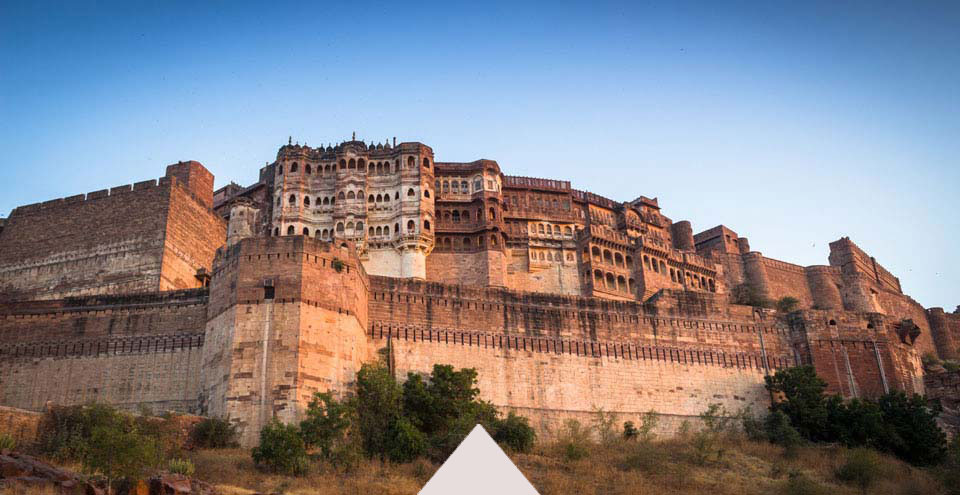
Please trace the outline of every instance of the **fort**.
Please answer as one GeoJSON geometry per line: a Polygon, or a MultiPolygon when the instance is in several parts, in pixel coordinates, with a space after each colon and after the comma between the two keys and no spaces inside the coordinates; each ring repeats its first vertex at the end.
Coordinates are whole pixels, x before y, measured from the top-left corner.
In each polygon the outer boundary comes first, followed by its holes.
{"type": "Polygon", "coordinates": [[[430,371],[434,363],[476,368],[483,397],[502,409],[527,415],[542,434],[550,434],[567,418],[587,419],[599,408],[629,420],[654,409],[671,429],[717,402],[731,411],[770,404],[763,378],[781,368],[810,363],[833,391],[847,397],[873,397],[895,389],[918,394],[947,381],[925,377],[922,355],[955,360],[960,350],[960,312],[924,307],[903,293],[899,280],[848,237],[830,243],[826,265],[802,266],[766,257],[724,224],[696,233],[691,223],[666,217],[657,199],[642,196],[624,203],[572,188],[570,182],[504,175],[496,161],[442,162],[421,142],[366,143],[354,139],[318,148],[287,142],[249,187],[232,183],[215,191],[213,174],[193,160],[170,165],[162,178],[19,207],[0,223],[0,406],[42,411],[46,404],[110,403],[125,408],[147,407],[225,417],[239,424],[243,444],[253,444],[260,427],[272,418],[293,422],[301,416],[314,391],[349,393],[361,365],[381,359],[397,377],[430,371]],[[776,310],[767,302],[795,298],[796,308],[776,310]]]}

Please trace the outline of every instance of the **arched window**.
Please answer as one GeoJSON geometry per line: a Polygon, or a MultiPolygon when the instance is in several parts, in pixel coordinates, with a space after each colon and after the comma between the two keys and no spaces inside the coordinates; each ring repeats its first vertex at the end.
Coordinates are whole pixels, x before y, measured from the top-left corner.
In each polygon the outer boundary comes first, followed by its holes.
{"type": "Polygon", "coordinates": [[[303,230],[303,235],[305,236],[309,236],[309,229],[306,227],[304,227],[303,230]]]}
{"type": "Polygon", "coordinates": [[[378,162],[376,165],[376,174],[378,175],[382,175],[383,173],[383,171],[382,162],[378,162]]]}
{"type": "Polygon", "coordinates": [[[424,157],[422,161],[423,165],[423,166],[425,169],[429,169],[430,167],[430,163],[428,158],[424,157]]]}
{"type": "Polygon", "coordinates": [[[677,281],[676,278],[675,270],[672,268],[670,268],[669,272],[672,281],[675,282],[677,281]]]}
{"type": "Polygon", "coordinates": [[[494,235],[493,234],[490,238],[490,245],[496,247],[498,244],[497,237],[494,235]]]}
{"type": "Polygon", "coordinates": [[[375,164],[371,162],[368,167],[368,174],[370,175],[374,175],[376,172],[376,166],[375,164]]]}
{"type": "Polygon", "coordinates": [[[382,227],[378,226],[375,230],[375,235],[380,236],[382,235],[382,227]]]}
{"type": "Polygon", "coordinates": [[[390,231],[390,227],[387,225],[388,226],[384,226],[383,232],[385,236],[386,235],[389,236],[391,232],[390,231]]]}
{"type": "Polygon", "coordinates": [[[622,255],[618,252],[614,255],[616,265],[622,267],[623,265],[623,259],[622,255]]]}
{"type": "Polygon", "coordinates": [[[336,232],[341,234],[345,231],[343,222],[338,222],[336,226],[336,232]]]}
{"type": "Polygon", "coordinates": [[[430,191],[428,189],[424,189],[424,197],[426,198],[430,198],[430,191]]]}
{"type": "Polygon", "coordinates": [[[408,157],[407,163],[407,167],[408,169],[412,169],[415,168],[415,161],[414,157],[410,156],[412,157],[408,157]]]}
{"type": "Polygon", "coordinates": [[[355,232],[360,235],[362,235],[364,231],[364,223],[359,221],[356,225],[355,232]]]}
{"type": "Polygon", "coordinates": [[[338,195],[338,199],[343,200],[346,198],[345,194],[342,190],[338,195]]]}
{"type": "Polygon", "coordinates": [[[541,234],[545,234],[545,228],[544,224],[538,224],[538,233],[541,234]]]}
{"type": "Polygon", "coordinates": [[[288,201],[290,205],[295,205],[296,203],[296,196],[292,194],[291,194],[288,201]]]}
{"type": "Polygon", "coordinates": [[[277,196],[276,201],[276,206],[280,206],[281,204],[281,197],[279,196],[277,196]]]}
{"type": "Polygon", "coordinates": [[[539,252],[539,260],[544,261],[545,259],[545,253],[543,252],[539,252]]]}
{"type": "Polygon", "coordinates": [[[304,199],[304,206],[310,206],[311,202],[309,196],[305,196],[304,199]]]}
{"type": "Polygon", "coordinates": [[[474,192],[477,192],[482,190],[482,180],[478,178],[474,180],[474,192]]]}
{"type": "Polygon", "coordinates": [[[321,237],[326,240],[329,236],[329,232],[327,229],[323,229],[321,237]]]}
{"type": "Polygon", "coordinates": [[[708,282],[709,286],[709,290],[712,292],[715,292],[716,290],[715,286],[715,282],[713,279],[709,279],[708,282]]]}
{"type": "Polygon", "coordinates": [[[305,173],[308,174],[312,174],[312,168],[310,164],[306,164],[305,167],[305,173]]]}
{"type": "Polygon", "coordinates": [[[429,220],[424,220],[423,226],[425,231],[430,231],[431,227],[430,222],[429,220]]]}
{"type": "Polygon", "coordinates": [[[283,175],[283,165],[281,164],[279,165],[278,166],[278,175],[283,175]]]}
{"type": "Polygon", "coordinates": [[[465,180],[462,180],[460,183],[461,189],[464,194],[469,193],[468,184],[469,183],[465,180]]]}
{"type": "Polygon", "coordinates": [[[644,264],[645,264],[647,269],[651,269],[650,260],[648,256],[646,255],[643,256],[644,264]]]}
{"type": "Polygon", "coordinates": [[[345,170],[347,168],[347,164],[345,159],[341,159],[339,163],[340,163],[340,168],[341,170],[345,170]]]}
{"type": "Polygon", "coordinates": [[[566,255],[566,261],[570,261],[570,262],[574,261],[572,253],[569,253],[569,251],[566,255]]]}
{"type": "Polygon", "coordinates": [[[298,164],[297,162],[293,162],[290,167],[290,173],[293,173],[298,171],[298,164]]]}
{"type": "Polygon", "coordinates": [[[354,226],[353,222],[348,222],[346,225],[346,230],[351,232],[354,231],[354,226]]]}
{"type": "Polygon", "coordinates": [[[564,228],[564,236],[567,237],[572,237],[572,228],[568,226],[567,226],[565,227],[564,228]]]}
{"type": "Polygon", "coordinates": [[[274,236],[279,236],[279,227],[275,227],[274,232],[274,236]]]}
{"type": "Polygon", "coordinates": [[[330,198],[328,197],[324,197],[322,201],[322,205],[329,205],[330,203],[330,198]]]}
{"type": "Polygon", "coordinates": [[[368,228],[368,236],[373,237],[375,234],[374,226],[373,228],[372,226],[368,228]]]}
{"type": "Polygon", "coordinates": [[[462,213],[462,217],[464,222],[470,222],[471,216],[469,210],[464,210],[462,213]]]}
{"type": "Polygon", "coordinates": [[[395,198],[393,199],[398,200],[400,199],[399,196],[399,191],[396,191],[395,194],[395,198]]]}
{"type": "Polygon", "coordinates": [[[707,286],[707,282],[706,278],[701,276],[700,283],[700,287],[702,288],[706,288],[707,286]]]}
{"type": "Polygon", "coordinates": [[[347,168],[350,169],[356,169],[356,163],[355,159],[350,159],[347,163],[347,168]]]}
{"type": "Polygon", "coordinates": [[[601,253],[600,249],[596,246],[591,247],[591,253],[593,257],[595,262],[600,262],[601,260],[601,253]]]}
{"type": "Polygon", "coordinates": [[[287,235],[294,235],[295,231],[294,226],[289,226],[287,230],[287,235]]]}
{"type": "Polygon", "coordinates": [[[496,219],[496,215],[495,208],[491,207],[489,209],[489,220],[494,220],[496,219]]]}
{"type": "Polygon", "coordinates": [[[604,263],[613,265],[613,260],[611,251],[607,250],[603,250],[603,259],[604,263]]]}
{"type": "Polygon", "coordinates": [[[606,272],[606,287],[609,289],[616,289],[616,282],[615,278],[613,274],[608,272],[607,274],[606,272]]]}
{"type": "Polygon", "coordinates": [[[349,191],[347,194],[346,199],[348,200],[352,200],[356,199],[356,195],[355,195],[354,191],[349,191]]]}
{"type": "Polygon", "coordinates": [[[409,220],[407,224],[407,231],[411,233],[414,232],[415,228],[415,223],[413,220],[409,220]]]}
{"type": "Polygon", "coordinates": [[[445,193],[449,192],[449,181],[444,181],[442,187],[442,191],[445,193]]]}
{"type": "MultiPolygon", "coordinates": [[[[320,229],[316,229],[314,235],[315,238],[321,238],[321,231],[320,229]]],[[[318,170],[319,172],[319,167],[318,170]]]]}
{"type": "Polygon", "coordinates": [[[628,290],[627,286],[627,282],[625,278],[622,275],[617,277],[617,286],[618,290],[622,292],[626,292],[628,290]]]}
{"type": "Polygon", "coordinates": [[[380,194],[379,193],[376,197],[375,201],[378,203],[383,201],[383,196],[380,194]]]}
{"type": "Polygon", "coordinates": [[[415,192],[413,188],[409,188],[411,189],[408,189],[407,196],[409,197],[413,197],[415,196],[415,192]]]}
{"type": "Polygon", "coordinates": [[[452,214],[452,222],[455,223],[459,223],[460,221],[460,215],[459,211],[454,210],[452,214]]]}
{"type": "Polygon", "coordinates": [[[659,272],[658,262],[656,258],[651,258],[651,265],[654,272],[659,272]]]}
{"type": "Polygon", "coordinates": [[[470,238],[466,237],[463,240],[463,246],[464,248],[468,248],[471,246],[471,242],[470,238]]]}
{"type": "Polygon", "coordinates": [[[373,203],[375,202],[375,198],[371,193],[368,197],[368,203],[373,203]]]}
{"type": "Polygon", "coordinates": [[[395,232],[398,236],[401,233],[399,223],[395,223],[394,230],[394,234],[395,232]]]}

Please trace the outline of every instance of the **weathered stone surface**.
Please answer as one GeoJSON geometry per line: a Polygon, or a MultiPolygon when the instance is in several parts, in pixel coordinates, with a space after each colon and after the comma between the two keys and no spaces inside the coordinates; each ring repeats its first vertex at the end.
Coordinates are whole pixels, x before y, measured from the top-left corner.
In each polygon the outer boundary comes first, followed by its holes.
{"type": "MultiPolygon", "coordinates": [[[[478,368],[483,399],[526,415],[545,433],[571,417],[588,423],[597,408],[630,418],[655,409],[668,430],[719,401],[729,409],[764,407],[763,376],[783,367],[811,363],[833,391],[850,397],[951,388],[926,378],[919,359],[924,352],[954,359],[960,350],[960,313],[922,307],[903,292],[898,279],[847,237],[830,243],[828,265],[805,267],[766,257],[731,229],[722,225],[694,234],[692,224],[667,218],[657,199],[643,196],[623,203],[571,187],[570,182],[504,175],[495,161],[436,162],[432,148],[420,143],[369,144],[354,140],[323,148],[286,144],[250,187],[231,184],[213,192],[213,176],[196,161],[168,166],[165,177],[17,208],[0,230],[0,404],[38,411],[47,405],[104,402],[131,409],[177,410],[227,417],[240,427],[242,443],[252,445],[261,426],[272,418],[296,422],[314,392],[349,393],[360,365],[383,359],[400,379],[408,372],[427,373],[437,362],[478,368]],[[799,302],[791,314],[739,304],[746,293],[758,307],[791,296],[799,302]]],[[[0,409],[0,423],[18,436],[29,436],[30,424],[10,420],[0,409]]]]}

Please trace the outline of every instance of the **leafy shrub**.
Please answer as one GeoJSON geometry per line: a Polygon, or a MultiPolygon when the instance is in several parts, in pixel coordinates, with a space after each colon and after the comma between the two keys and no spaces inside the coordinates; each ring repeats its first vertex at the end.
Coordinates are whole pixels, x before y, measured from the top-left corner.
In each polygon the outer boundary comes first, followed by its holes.
{"type": "Polygon", "coordinates": [[[849,447],[870,447],[889,452],[914,465],[931,465],[940,462],[946,454],[946,437],[935,421],[939,413],[938,405],[931,406],[919,395],[908,397],[902,392],[890,392],[875,400],[853,400],[845,402],[838,396],[824,396],[825,384],[810,365],[778,371],[771,377],[766,377],[767,390],[783,398],[771,405],[771,413],[780,412],[787,416],[791,425],[807,440],[818,442],[837,442],[849,447]]]}
{"type": "Polygon", "coordinates": [[[95,404],[88,406],[54,407],[46,412],[40,422],[38,434],[38,442],[41,452],[60,461],[81,461],[86,454],[94,430],[98,428],[127,428],[131,422],[115,409],[104,405],[95,404]]]}
{"type": "Polygon", "coordinates": [[[850,485],[858,487],[865,493],[870,487],[876,483],[880,476],[881,472],[881,466],[879,456],[873,451],[868,449],[861,448],[850,451],[845,462],[837,469],[835,474],[838,480],[850,485]]]}
{"type": "Polygon", "coordinates": [[[507,447],[516,452],[529,452],[535,442],[536,434],[534,430],[529,424],[529,419],[510,412],[506,419],[496,421],[496,428],[492,435],[495,441],[499,444],[507,447]]]}
{"type": "Polygon", "coordinates": [[[174,458],[169,460],[167,470],[171,473],[187,476],[192,476],[195,471],[195,466],[189,459],[174,458]]]}
{"type": "Polygon", "coordinates": [[[351,422],[350,416],[351,411],[348,405],[333,398],[332,392],[315,393],[306,411],[306,418],[300,422],[300,431],[307,448],[319,448],[323,458],[330,459],[335,448],[341,445],[345,439],[345,434],[351,422]]]}
{"type": "Polygon", "coordinates": [[[298,428],[294,425],[286,425],[274,419],[260,431],[259,445],[252,450],[252,457],[255,464],[259,469],[270,472],[298,476],[306,473],[308,466],[308,459],[305,446],[298,428]]]}
{"type": "Polygon", "coordinates": [[[577,420],[571,419],[566,421],[560,435],[557,443],[557,447],[564,458],[569,461],[574,461],[582,459],[589,455],[589,444],[590,446],[589,430],[584,428],[577,420]]]}
{"type": "Polygon", "coordinates": [[[636,440],[639,436],[639,431],[636,427],[632,421],[626,421],[623,426],[623,438],[626,440],[636,440]]]}
{"type": "Polygon", "coordinates": [[[331,264],[332,268],[339,273],[340,272],[344,269],[346,265],[343,261],[336,258],[335,257],[331,264]]]}
{"type": "Polygon", "coordinates": [[[12,450],[16,448],[16,440],[11,436],[7,434],[0,433],[0,450],[12,450]]]}
{"type": "Polygon", "coordinates": [[[396,462],[409,462],[423,455],[427,450],[428,443],[426,436],[419,430],[406,418],[401,417],[392,425],[390,437],[388,456],[391,461],[396,462]]]}
{"type": "Polygon", "coordinates": [[[782,491],[783,495],[825,495],[831,492],[828,489],[801,473],[790,473],[789,477],[783,486],[782,491]]]}
{"type": "Polygon", "coordinates": [[[749,408],[746,410],[741,412],[741,427],[747,438],[753,441],[764,441],[769,439],[765,430],[765,426],[764,421],[756,417],[749,408]]]}
{"type": "Polygon", "coordinates": [[[133,481],[141,478],[148,468],[158,466],[160,459],[160,450],[155,439],[142,435],[134,428],[120,422],[95,426],[86,442],[82,459],[83,471],[92,474],[102,474],[108,481],[122,479],[133,481]]]}
{"type": "Polygon", "coordinates": [[[797,298],[790,296],[784,296],[778,300],[776,304],[776,308],[779,312],[784,313],[790,313],[794,311],[798,308],[800,302],[797,298]]]}
{"type": "Polygon", "coordinates": [[[365,364],[357,374],[356,421],[363,449],[369,456],[377,456],[384,459],[389,449],[388,436],[392,426],[401,416],[401,404],[402,390],[394,378],[384,366],[377,364],[365,364]]]}
{"type": "Polygon", "coordinates": [[[592,427],[596,433],[599,440],[602,445],[609,445],[616,439],[615,428],[615,424],[618,416],[614,413],[607,412],[600,408],[595,410],[595,415],[592,427]]]}
{"type": "Polygon", "coordinates": [[[767,416],[764,421],[763,431],[770,442],[785,448],[785,455],[788,457],[794,457],[796,453],[796,449],[802,444],[803,440],[799,432],[791,426],[789,418],[782,411],[774,411],[767,416]]]}
{"type": "Polygon", "coordinates": [[[194,445],[201,448],[218,449],[223,448],[236,447],[238,444],[236,439],[237,435],[236,426],[225,419],[217,418],[207,418],[196,424],[191,431],[191,439],[194,445]]]}
{"type": "Polygon", "coordinates": [[[960,371],[960,362],[953,360],[947,360],[942,363],[942,366],[949,372],[953,372],[960,371]]]}
{"type": "Polygon", "coordinates": [[[692,436],[693,459],[696,464],[705,464],[713,456],[718,461],[722,460],[727,448],[722,436],[730,432],[731,425],[734,418],[728,415],[723,407],[719,404],[714,403],[709,405],[707,410],[700,414],[700,419],[705,427],[692,436]]]}

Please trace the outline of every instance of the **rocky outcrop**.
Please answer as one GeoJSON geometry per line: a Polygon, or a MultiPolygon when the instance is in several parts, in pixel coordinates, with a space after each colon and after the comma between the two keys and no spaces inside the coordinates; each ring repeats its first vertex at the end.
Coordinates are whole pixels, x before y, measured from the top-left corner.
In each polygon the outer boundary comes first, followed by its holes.
{"type": "Polygon", "coordinates": [[[102,495],[104,490],[74,473],[54,466],[28,455],[3,450],[0,454],[0,492],[6,493],[15,491],[16,486],[35,490],[39,493],[58,493],[62,495],[102,495]]]}
{"type": "Polygon", "coordinates": [[[924,379],[927,400],[939,402],[943,409],[938,420],[941,427],[952,437],[960,433],[960,370],[948,371],[939,366],[927,368],[924,379]]]}

